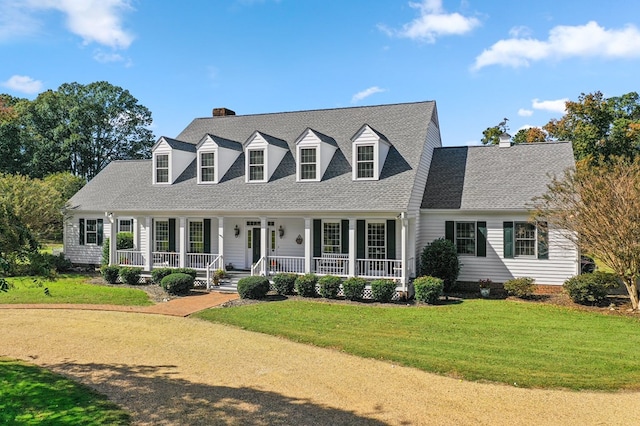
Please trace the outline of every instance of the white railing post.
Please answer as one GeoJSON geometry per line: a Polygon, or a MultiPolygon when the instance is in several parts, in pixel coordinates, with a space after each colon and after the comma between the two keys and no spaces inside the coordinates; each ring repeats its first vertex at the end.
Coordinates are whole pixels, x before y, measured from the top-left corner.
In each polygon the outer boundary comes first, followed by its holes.
{"type": "Polygon", "coordinates": [[[150,272],[153,268],[153,244],[152,237],[153,231],[152,229],[153,225],[152,218],[148,215],[145,219],[145,223],[146,231],[145,235],[146,241],[146,253],[144,269],[150,272]]]}
{"type": "Polygon", "coordinates": [[[109,265],[118,265],[118,260],[116,256],[117,248],[117,220],[112,213],[108,213],[108,218],[110,226],[109,239],[110,239],[109,254],[109,265]]]}
{"type": "Polygon", "coordinates": [[[356,276],[356,266],[357,244],[357,237],[356,220],[353,218],[349,218],[349,230],[348,228],[349,236],[349,251],[348,264],[349,262],[348,270],[348,274],[352,277],[356,276]]]}
{"type": "Polygon", "coordinates": [[[405,293],[407,290],[407,243],[408,239],[407,237],[408,225],[408,221],[406,217],[406,213],[402,212],[401,215],[401,275],[400,279],[402,284],[403,290],[405,293]]]}
{"type": "Polygon", "coordinates": [[[305,226],[304,235],[305,233],[304,242],[305,257],[304,272],[307,273],[312,273],[312,259],[313,253],[311,237],[312,233],[312,218],[304,218],[305,226]]]}
{"type": "Polygon", "coordinates": [[[222,264],[222,266],[217,268],[220,269],[225,269],[224,260],[223,261],[224,255],[224,218],[219,216],[218,221],[218,248],[217,253],[219,254],[222,264]]]}
{"type": "Polygon", "coordinates": [[[187,249],[186,248],[187,244],[186,243],[187,234],[186,229],[186,217],[180,217],[179,220],[179,260],[178,264],[181,269],[185,267],[187,249]]]}

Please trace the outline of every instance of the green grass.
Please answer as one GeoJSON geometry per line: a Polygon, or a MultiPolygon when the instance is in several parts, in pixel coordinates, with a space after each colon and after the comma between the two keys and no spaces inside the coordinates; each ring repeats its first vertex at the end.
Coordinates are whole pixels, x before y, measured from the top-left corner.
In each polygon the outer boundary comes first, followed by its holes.
{"type": "Polygon", "coordinates": [[[530,303],[479,299],[450,305],[433,307],[381,307],[333,304],[308,301],[291,301],[264,303],[223,309],[211,309],[195,315],[200,318],[324,347],[332,348],[363,357],[385,360],[420,369],[470,380],[499,382],[517,386],[531,387],[608,390],[640,389],[640,361],[637,354],[640,343],[640,319],[588,313],[555,306],[530,303]]]}
{"type": "Polygon", "coordinates": [[[49,304],[56,303],[85,304],[104,304],[144,306],[152,304],[145,292],[137,289],[112,287],[89,284],[87,283],[92,277],[84,275],[69,274],[60,276],[54,281],[42,280],[34,283],[34,277],[23,277],[5,278],[14,287],[5,292],[0,292],[0,304],[49,304]],[[49,289],[49,295],[45,294],[44,288],[49,289]]]}
{"type": "Polygon", "coordinates": [[[99,394],[84,386],[41,368],[18,361],[9,360],[0,358],[0,424],[7,425],[31,425],[35,424],[60,425],[130,425],[130,418],[128,414],[99,394]]]}

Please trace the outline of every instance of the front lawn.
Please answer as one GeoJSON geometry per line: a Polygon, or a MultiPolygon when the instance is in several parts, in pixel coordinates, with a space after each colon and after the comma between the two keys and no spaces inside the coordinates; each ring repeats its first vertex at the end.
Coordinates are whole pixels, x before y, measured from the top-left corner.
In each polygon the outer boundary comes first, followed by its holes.
{"type": "Polygon", "coordinates": [[[147,294],[141,290],[122,287],[123,288],[90,284],[91,277],[86,275],[68,274],[59,276],[55,281],[38,280],[34,281],[35,277],[14,277],[5,279],[14,286],[6,292],[0,292],[0,304],[49,304],[53,303],[60,304],[64,303],[77,304],[104,304],[145,306],[153,304],[149,299],[147,294]],[[49,295],[44,293],[47,287],[49,295]]]}
{"type": "Polygon", "coordinates": [[[542,304],[497,300],[477,299],[443,306],[387,307],[327,303],[312,301],[290,301],[262,303],[229,308],[211,309],[195,315],[205,320],[238,326],[249,330],[285,337],[295,341],[331,348],[364,357],[385,360],[424,370],[466,379],[499,382],[514,386],[532,387],[610,390],[627,389],[640,389],[640,362],[637,354],[640,346],[640,319],[602,315],[542,304]]]}
{"type": "Polygon", "coordinates": [[[0,358],[0,424],[9,425],[45,424],[70,425],[130,425],[130,418],[128,414],[99,394],[84,386],[41,368],[18,361],[9,360],[0,358]]]}

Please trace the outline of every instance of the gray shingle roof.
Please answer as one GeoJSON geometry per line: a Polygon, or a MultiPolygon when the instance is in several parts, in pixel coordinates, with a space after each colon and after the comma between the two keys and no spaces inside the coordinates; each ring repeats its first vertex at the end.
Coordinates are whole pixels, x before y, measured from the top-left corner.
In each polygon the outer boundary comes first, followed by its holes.
{"type": "MultiPolygon", "coordinates": [[[[171,148],[183,151],[192,152],[196,152],[196,148],[194,144],[185,142],[178,140],[166,137],[162,137],[171,148]]],[[[159,139],[154,146],[154,147],[160,143],[159,139]]]]}
{"type": "Polygon", "coordinates": [[[205,211],[222,212],[241,211],[264,212],[281,211],[403,211],[407,208],[429,127],[437,123],[435,101],[413,103],[265,114],[201,118],[193,120],[175,139],[195,146],[207,133],[231,141],[244,142],[257,131],[285,142],[290,152],[286,155],[268,183],[246,183],[244,173],[244,156],[240,155],[219,184],[197,185],[195,163],[188,167],[174,185],[152,185],[152,161],[113,161],[70,200],[71,205],[83,210],[102,211],[205,211]],[[294,157],[296,140],[308,127],[334,140],[338,148],[321,182],[296,182],[294,157]],[[353,181],[351,171],[352,137],[366,123],[386,137],[392,145],[378,181],[353,181]]]}
{"type": "Polygon", "coordinates": [[[539,143],[516,145],[509,147],[489,146],[447,147],[435,149],[421,208],[430,209],[494,210],[501,209],[526,209],[532,199],[545,193],[552,176],[561,177],[566,169],[575,166],[571,143],[566,142],[539,143]]]}

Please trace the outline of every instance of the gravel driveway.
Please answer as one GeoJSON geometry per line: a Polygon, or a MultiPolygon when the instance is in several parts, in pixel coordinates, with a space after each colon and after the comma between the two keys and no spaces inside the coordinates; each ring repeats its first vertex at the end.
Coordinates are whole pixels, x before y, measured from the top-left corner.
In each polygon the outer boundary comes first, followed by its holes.
{"type": "Polygon", "coordinates": [[[132,413],[135,425],[211,425],[222,424],[245,425],[429,425],[531,425],[594,424],[620,425],[633,423],[640,405],[640,394],[631,392],[611,393],[537,390],[500,385],[461,381],[383,362],[363,359],[336,351],[298,344],[282,339],[188,318],[117,312],[50,310],[10,310],[0,310],[0,319],[3,328],[0,340],[0,356],[22,359],[46,367],[89,385],[132,413]]]}

